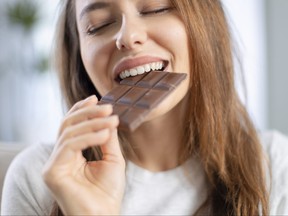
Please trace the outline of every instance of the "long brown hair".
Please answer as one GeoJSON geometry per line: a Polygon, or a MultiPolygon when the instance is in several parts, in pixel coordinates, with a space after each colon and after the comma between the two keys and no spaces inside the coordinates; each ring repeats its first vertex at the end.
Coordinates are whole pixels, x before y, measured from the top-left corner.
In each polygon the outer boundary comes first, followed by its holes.
{"type": "MultiPolygon", "coordinates": [[[[199,209],[198,214],[204,209],[208,215],[269,215],[268,194],[266,189],[265,172],[263,165],[264,160],[260,143],[255,129],[246,110],[238,98],[234,83],[234,77],[232,45],[228,26],[222,4],[220,0],[171,0],[186,26],[189,41],[191,70],[189,109],[184,136],[187,144],[183,152],[188,157],[194,154],[198,155],[204,168],[209,181],[210,192],[204,205],[199,209]]],[[[78,101],[92,94],[96,94],[99,99],[99,94],[86,73],[80,54],[74,0],[65,0],[63,4],[61,15],[59,20],[56,55],[58,63],[58,70],[62,89],[68,108],[78,101]]],[[[87,160],[96,159],[101,159],[101,152],[90,149],[83,153],[87,160]]],[[[52,214],[62,215],[56,204],[52,214]]]]}

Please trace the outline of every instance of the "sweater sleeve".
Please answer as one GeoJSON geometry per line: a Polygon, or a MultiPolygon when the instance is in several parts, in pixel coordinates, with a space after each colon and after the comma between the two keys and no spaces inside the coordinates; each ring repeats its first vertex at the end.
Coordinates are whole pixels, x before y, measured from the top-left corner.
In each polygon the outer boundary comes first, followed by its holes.
{"type": "Polygon", "coordinates": [[[41,174],[43,166],[47,160],[52,150],[53,146],[39,144],[32,146],[25,150],[15,157],[8,170],[5,178],[2,196],[1,215],[49,215],[54,202],[52,196],[49,191],[44,182],[41,174]]]}
{"type": "Polygon", "coordinates": [[[270,215],[288,215],[288,138],[282,134],[276,131],[267,133],[262,136],[262,141],[264,149],[267,153],[269,164],[270,164],[271,180],[269,181],[270,185],[267,186],[270,187],[270,215]]]}

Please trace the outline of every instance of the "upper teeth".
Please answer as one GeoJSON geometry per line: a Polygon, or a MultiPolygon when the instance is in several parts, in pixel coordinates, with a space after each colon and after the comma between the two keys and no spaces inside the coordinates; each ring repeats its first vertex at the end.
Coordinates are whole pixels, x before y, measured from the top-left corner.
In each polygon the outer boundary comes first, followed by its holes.
{"type": "Polygon", "coordinates": [[[119,76],[120,76],[121,79],[123,79],[130,76],[135,76],[139,74],[142,74],[146,72],[150,72],[152,70],[158,70],[162,69],[164,65],[163,62],[155,62],[151,63],[143,65],[133,68],[132,68],[128,70],[122,71],[119,76]]]}

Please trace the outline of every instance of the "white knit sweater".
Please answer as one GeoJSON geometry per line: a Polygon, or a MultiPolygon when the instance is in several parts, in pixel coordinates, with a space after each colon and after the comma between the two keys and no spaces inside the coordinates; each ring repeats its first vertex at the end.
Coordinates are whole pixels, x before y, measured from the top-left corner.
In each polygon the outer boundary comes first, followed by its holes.
{"type": "MultiPolygon", "coordinates": [[[[122,210],[122,215],[192,215],[207,198],[207,185],[204,173],[202,167],[196,159],[190,159],[180,166],[174,169],[163,172],[154,173],[139,167],[128,161],[127,164],[127,177],[126,190],[123,201],[122,210]]],[[[52,197],[41,177],[41,171],[44,164],[47,160],[52,150],[53,145],[36,145],[28,148],[17,156],[8,170],[4,185],[1,210],[1,215],[48,215],[54,202],[52,197]]],[[[271,161],[272,175],[270,202],[271,206],[271,215],[288,215],[288,138],[277,132],[271,132],[261,135],[263,147],[271,161]]]]}

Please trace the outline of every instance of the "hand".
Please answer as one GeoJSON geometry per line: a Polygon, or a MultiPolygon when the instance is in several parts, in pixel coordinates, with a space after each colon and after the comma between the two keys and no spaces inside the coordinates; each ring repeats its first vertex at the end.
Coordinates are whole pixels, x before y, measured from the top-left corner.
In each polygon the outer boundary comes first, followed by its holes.
{"type": "Polygon", "coordinates": [[[125,162],[120,149],[117,133],[117,127],[119,123],[119,116],[112,116],[112,105],[97,105],[98,102],[96,97],[92,96],[83,101],[76,103],[67,114],[61,126],[57,142],[50,158],[46,164],[43,171],[43,176],[44,180],[54,195],[56,200],[64,214],[74,215],[78,214],[85,215],[91,214],[95,215],[104,214],[108,215],[119,214],[125,186],[125,162]],[[103,154],[103,159],[99,161],[86,162],[86,160],[82,155],[82,150],[92,146],[100,146],[103,154]]]}

